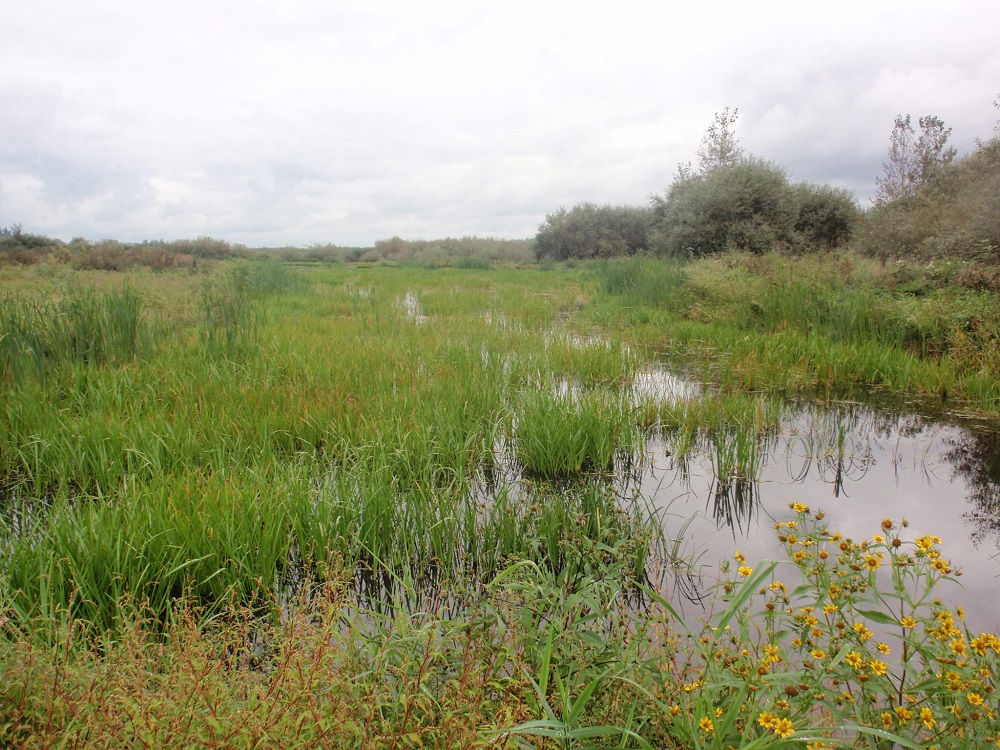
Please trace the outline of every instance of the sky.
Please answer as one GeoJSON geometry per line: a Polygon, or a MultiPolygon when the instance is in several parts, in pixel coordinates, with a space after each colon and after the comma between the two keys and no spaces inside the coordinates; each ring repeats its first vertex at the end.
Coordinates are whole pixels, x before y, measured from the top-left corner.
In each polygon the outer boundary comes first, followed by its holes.
{"type": "Polygon", "coordinates": [[[36,0],[6,4],[0,58],[0,227],[21,224],[25,231],[61,238],[140,240],[212,237],[253,247],[326,244],[365,246],[395,235],[414,240],[468,235],[531,238],[550,212],[582,202],[643,205],[668,187],[680,163],[693,160],[705,130],[723,108],[739,109],[736,134],[746,151],[785,167],[791,179],[831,184],[852,190],[862,206],[870,205],[896,114],[936,115],[953,128],[951,142],[963,154],[992,134],[1000,112],[993,104],[1000,94],[1000,4],[996,0],[939,2],[706,2],[547,0],[302,1],[214,0],[36,0]]]}

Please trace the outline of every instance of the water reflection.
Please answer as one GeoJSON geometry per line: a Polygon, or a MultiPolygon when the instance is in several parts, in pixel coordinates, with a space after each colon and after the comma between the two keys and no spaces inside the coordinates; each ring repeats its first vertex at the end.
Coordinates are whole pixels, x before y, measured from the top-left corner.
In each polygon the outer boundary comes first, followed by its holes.
{"type": "MultiPolygon", "coordinates": [[[[826,511],[830,527],[856,539],[876,533],[883,518],[908,521],[911,535],[940,535],[956,568],[963,568],[962,588],[941,595],[965,605],[980,629],[994,629],[1000,622],[1000,599],[995,594],[1000,575],[1000,561],[996,559],[1000,537],[1000,429],[995,425],[969,425],[925,416],[906,409],[849,402],[827,404],[801,400],[768,407],[745,419],[720,420],[708,425],[700,419],[663,423],[649,435],[641,455],[616,457],[614,472],[580,478],[613,485],[620,497],[638,497],[663,513],[667,537],[700,552],[707,565],[729,557],[738,548],[751,559],[783,559],[784,554],[771,525],[793,517],[788,504],[801,501],[826,511]]],[[[664,402],[709,400],[713,397],[663,376],[661,389],[640,378],[632,388],[636,401],[645,405],[654,390],[664,402]]],[[[514,459],[497,461],[504,469],[494,479],[513,486],[525,480],[514,459]]]]}
{"type": "Polygon", "coordinates": [[[970,538],[977,548],[987,539],[1000,537],[1000,433],[996,432],[964,433],[950,441],[951,446],[945,456],[952,465],[956,476],[962,478],[969,487],[968,500],[972,507],[962,515],[975,526],[970,538]]]}

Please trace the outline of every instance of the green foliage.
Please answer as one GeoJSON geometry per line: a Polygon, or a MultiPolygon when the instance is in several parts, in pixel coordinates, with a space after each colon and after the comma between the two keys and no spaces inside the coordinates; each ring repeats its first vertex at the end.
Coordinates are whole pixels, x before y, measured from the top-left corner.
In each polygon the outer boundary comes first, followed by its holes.
{"type": "Polygon", "coordinates": [[[803,250],[822,249],[832,249],[845,245],[852,237],[855,229],[862,216],[853,195],[846,189],[808,183],[800,183],[794,186],[798,208],[798,214],[794,224],[794,230],[798,237],[799,245],[803,250]]]}
{"type": "Polygon", "coordinates": [[[647,258],[625,258],[606,261],[593,266],[592,269],[602,293],[621,296],[635,304],[652,307],[663,307],[676,306],[681,300],[677,299],[683,292],[688,276],[684,265],[675,259],[659,260],[647,258]]]}
{"type": "Polygon", "coordinates": [[[646,208],[627,206],[598,205],[591,203],[581,203],[569,210],[562,208],[546,216],[545,222],[540,226],[535,241],[535,255],[540,260],[560,261],[569,259],[604,258],[633,255],[648,249],[648,234],[652,213],[646,208]]]}
{"type": "Polygon", "coordinates": [[[529,472],[549,478],[588,472],[609,472],[613,471],[616,455],[632,456],[641,445],[641,437],[629,408],[619,398],[598,392],[554,394],[542,392],[526,393],[515,419],[514,451],[518,459],[529,472]]]}
{"type": "Polygon", "coordinates": [[[919,119],[919,136],[912,125],[910,115],[897,115],[890,141],[889,159],[883,166],[883,176],[877,179],[878,193],[875,199],[876,205],[883,205],[898,199],[912,196],[923,185],[935,179],[944,167],[951,163],[957,153],[955,148],[946,146],[951,132],[938,117],[928,115],[919,119]]]}
{"type": "Polygon", "coordinates": [[[127,362],[147,352],[150,341],[147,327],[143,319],[143,304],[136,292],[126,286],[99,296],[94,289],[72,287],[66,296],[54,303],[45,303],[8,297],[0,303],[0,380],[20,384],[31,382],[44,383],[52,374],[71,366],[127,362]]]}
{"type": "Polygon", "coordinates": [[[481,587],[453,589],[458,600],[427,600],[415,607],[396,597],[381,607],[368,606],[337,559],[323,569],[321,582],[280,599],[281,618],[260,618],[259,599],[244,605],[227,596],[208,609],[179,598],[158,616],[133,594],[120,596],[115,630],[102,634],[52,600],[27,619],[5,596],[0,624],[0,742],[19,747],[66,745],[81,748],[171,747],[396,748],[400,747],[669,748],[772,750],[839,748],[993,748],[999,731],[994,690],[1000,675],[1000,637],[967,629],[961,609],[946,606],[947,586],[956,577],[937,536],[908,537],[904,524],[885,519],[874,535],[855,541],[828,527],[824,515],[796,502],[774,527],[786,556],[777,562],[747,560],[739,551],[706,598],[703,617],[684,616],[656,585],[633,586],[628,558],[618,542],[563,545],[582,564],[558,570],[523,559],[504,566],[481,587]]]}
{"type": "Polygon", "coordinates": [[[532,244],[530,240],[514,240],[486,237],[469,236],[431,240],[408,240],[395,236],[389,239],[376,241],[374,247],[346,259],[370,262],[385,261],[408,265],[416,265],[431,268],[451,266],[485,271],[494,264],[522,264],[532,261],[532,244]]]}
{"type": "Polygon", "coordinates": [[[942,167],[909,194],[895,200],[878,205],[869,212],[858,239],[861,251],[878,259],[907,258],[927,260],[950,257],[992,265],[1000,263],[1000,225],[995,219],[1000,213],[1000,140],[995,139],[982,145],[976,152],[942,167]]]}
{"type": "Polygon", "coordinates": [[[783,170],[769,162],[751,157],[738,162],[733,166],[675,180],[665,197],[654,196],[653,203],[655,218],[654,247],[661,254],[695,257],[735,249],[759,253],[791,246],[794,240],[794,227],[799,214],[796,197],[783,170]]]}

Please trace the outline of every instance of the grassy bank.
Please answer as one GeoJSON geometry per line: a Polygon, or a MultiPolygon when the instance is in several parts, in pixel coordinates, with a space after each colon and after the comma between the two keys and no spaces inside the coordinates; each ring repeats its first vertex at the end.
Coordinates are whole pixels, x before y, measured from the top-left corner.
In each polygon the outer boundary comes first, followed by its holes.
{"type": "Polygon", "coordinates": [[[593,320],[620,328],[631,339],[695,363],[696,370],[703,378],[735,390],[776,390],[823,395],[870,393],[873,389],[896,395],[918,396],[947,408],[995,417],[1000,413],[1000,303],[993,291],[977,288],[971,266],[954,260],[919,265],[885,264],[848,255],[812,256],[800,258],[730,254],[690,263],[637,260],[615,261],[595,267],[595,281],[603,295],[592,309],[593,320]]]}

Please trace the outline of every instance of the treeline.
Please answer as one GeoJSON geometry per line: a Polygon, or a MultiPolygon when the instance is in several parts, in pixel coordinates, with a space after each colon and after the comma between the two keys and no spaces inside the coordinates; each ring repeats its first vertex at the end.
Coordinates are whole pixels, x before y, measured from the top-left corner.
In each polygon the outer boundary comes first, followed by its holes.
{"type": "Polygon", "coordinates": [[[44,261],[66,263],[82,270],[120,271],[139,266],[160,270],[171,268],[197,268],[199,261],[254,257],[267,257],[288,263],[380,263],[434,267],[448,266],[485,269],[498,264],[520,265],[534,263],[534,242],[530,239],[517,240],[470,236],[429,240],[406,240],[394,237],[376,242],[373,247],[342,247],[331,243],[306,247],[251,248],[208,237],[170,241],[157,240],[129,243],[110,239],[93,242],[78,237],[68,242],[23,231],[20,225],[0,228],[0,264],[33,265],[44,261]]]}
{"type": "Polygon", "coordinates": [[[144,266],[159,270],[171,267],[196,268],[199,260],[247,257],[253,252],[244,246],[208,237],[167,242],[162,240],[145,241],[140,243],[127,243],[109,239],[94,242],[78,237],[67,243],[55,238],[25,232],[19,224],[11,227],[0,227],[0,264],[33,265],[44,261],[68,263],[81,270],[110,270],[119,271],[138,266],[144,266]]]}
{"type": "Polygon", "coordinates": [[[878,179],[879,195],[870,209],[862,210],[847,189],[790,180],[782,167],[742,151],[733,129],[739,111],[718,113],[698,149],[698,169],[682,164],[671,186],[644,206],[584,203],[547,214],[534,243],[537,260],[557,261],[637,255],[696,257],[735,250],[759,254],[774,251],[794,254],[848,247],[870,257],[926,260],[942,257],[997,264],[1000,256],[1000,131],[962,159],[946,144],[951,131],[937,116],[922,117],[915,128],[908,115],[897,117],[882,178],[878,179]]]}

